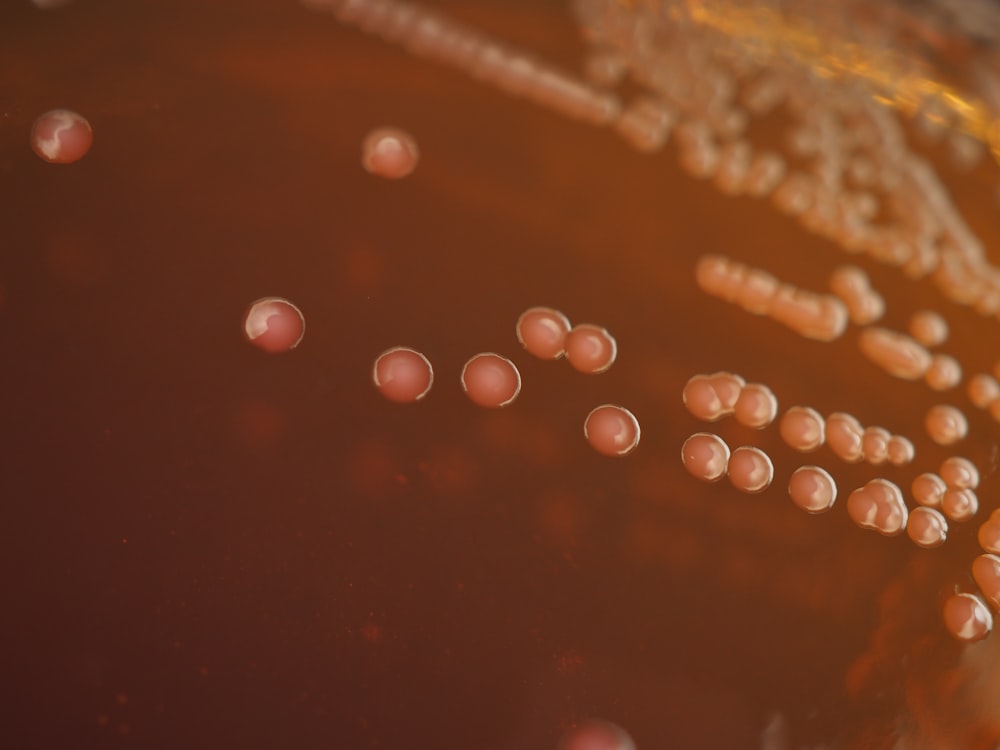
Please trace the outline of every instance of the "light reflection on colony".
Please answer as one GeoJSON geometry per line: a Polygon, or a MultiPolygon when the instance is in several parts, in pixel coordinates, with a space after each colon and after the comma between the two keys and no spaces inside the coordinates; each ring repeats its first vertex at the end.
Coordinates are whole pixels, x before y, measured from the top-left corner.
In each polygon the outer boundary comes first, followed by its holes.
{"type": "Polygon", "coordinates": [[[683,465],[692,476],[706,482],[715,482],[726,476],[731,452],[729,447],[720,436],[710,433],[696,433],[687,438],[682,447],[681,454],[683,465]]]}
{"type": "Polygon", "coordinates": [[[629,410],[621,406],[608,404],[597,407],[588,414],[584,423],[584,436],[597,452],[610,457],[622,457],[628,455],[638,447],[641,434],[639,422],[629,410]]]}
{"type": "Polygon", "coordinates": [[[304,336],[305,319],[300,309],[288,300],[278,297],[267,297],[254,301],[245,313],[243,327],[245,336],[250,343],[268,353],[280,353],[295,349],[301,342],[304,336]]]}
{"type": "Polygon", "coordinates": [[[814,514],[826,512],[832,508],[837,498],[837,486],[831,475],[824,468],[809,465],[800,467],[793,472],[789,481],[788,493],[794,504],[809,513],[814,514]]]}
{"type": "Polygon", "coordinates": [[[573,368],[585,374],[599,374],[607,371],[612,365],[617,357],[617,342],[607,329],[593,324],[580,324],[575,326],[570,330],[565,339],[565,350],[566,358],[573,368]]]}
{"type": "Polygon", "coordinates": [[[528,352],[539,359],[554,360],[562,358],[566,354],[565,343],[572,326],[564,313],[549,307],[535,307],[527,310],[518,318],[515,328],[517,339],[528,352]]]}
{"type": "Polygon", "coordinates": [[[32,149],[44,161],[56,164],[69,164],[77,161],[87,154],[93,144],[93,131],[89,122],[81,115],[68,109],[57,109],[46,112],[37,118],[31,128],[30,141],[32,149]]]}
{"type": "Polygon", "coordinates": [[[363,141],[361,163],[365,170],[371,174],[388,179],[400,179],[407,176],[413,172],[419,162],[419,151],[416,140],[408,133],[397,128],[383,127],[370,132],[363,141]]]}
{"type": "Polygon", "coordinates": [[[387,350],[377,357],[373,369],[373,378],[375,386],[386,399],[399,403],[414,403],[421,400],[430,392],[434,379],[433,367],[425,355],[409,347],[397,346],[387,350]]]}
{"type": "Polygon", "coordinates": [[[516,400],[521,390],[521,375],[512,361],[498,354],[489,352],[477,354],[466,362],[462,370],[460,378],[463,390],[472,402],[485,408],[499,408],[508,406],[516,400]]]}

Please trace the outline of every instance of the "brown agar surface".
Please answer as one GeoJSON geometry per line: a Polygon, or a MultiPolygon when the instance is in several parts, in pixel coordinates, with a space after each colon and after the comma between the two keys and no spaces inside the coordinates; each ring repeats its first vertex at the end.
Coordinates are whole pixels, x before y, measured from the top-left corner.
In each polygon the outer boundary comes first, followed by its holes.
{"type": "MultiPolygon", "coordinates": [[[[916,736],[930,748],[991,748],[1000,738],[1000,636],[965,645],[948,632],[983,632],[983,611],[972,597],[995,592],[993,525],[977,533],[997,507],[995,376],[998,320],[956,300],[963,291],[882,263],[896,246],[854,254],[812,231],[825,217],[806,215],[799,179],[731,144],[715,152],[701,130],[646,99],[613,128],[592,128],[606,100],[586,100],[584,115],[519,101],[452,68],[410,55],[295,2],[107,2],[38,10],[26,2],[4,19],[0,69],[9,70],[0,139],[5,237],[0,274],[0,328],[6,348],[6,577],[12,728],[21,745],[289,746],[550,748],[590,716],[620,725],[639,747],[759,748],[780,723],[785,747],[904,747],[916,736]],[[974,518],[948,521],[946,542],[932,548],[856,528],[846,509],[850,494],[877,478],[895,485],[913,510],[912,480],[956,455],[979,473],[974,518]],[[847,263],[861,267],[886,308],[875,326],[907,337],[914,314],[929,309],[947,321],[947,335],[915,343],[962,366],[957,387],[950,366],[926,383],[922,361],[896,378],[858,350],[861,331],[829,294],[831,272],[847,263]],[[615,366],[594,376],[526,354],[514,333],[519,314],[542,304],[615,333],[615,366]],[[804,456],[781,439],[779,420],[790,405],[852,416],[859,425],[913,441],[913,460],[843,460],[826,444],[804,456]],[[754,430],[725,415],[709,427],[685,408],[680,395],[692,375],[728,372],[765,386],[779,402],[776,421],[754,430]],[[677,456],[687,437],[706,430],[770,457],[775,480],[756,496],[692,477],[677,456]],[[245,342],[240,317],[254,299],[291,299],[309,321],[309,333],[294,350],[270,357],[245,342]],[[458,386],[463,362],[480,350],[512,358],[524,382],[517,401],[501,411],[475,408],[458,386]],[[371,383],[375,357],[405,343],[434,362],[435,387],[413,407],[388,402],[371,383]],[[57,107],[79,112],[93,128],[94,146],[77,164],[45,164],[29,146],[34,118],[57,107]],[[391,121],[419,142],[420,166],[401,181],[372,179],[357,162],[364,135],[391,121]],[[642,442],[630,455],[609,461],[588,446],[579,428],[594,406],[621,403],[642,423],[642,442]],[[804,463],[829,471],[842,499],[815,516],[788,502],[789,477],[804,463]],[[700,289],[695,268],[708,253],[755,271],[730,301],[700,289]],[[929,437],[924,417],[939,404],[961,410],[968,434],[943,447],[929,437]]],[[[561,4],[435,3],[468,26],[577,72],[588,45],[561,4]]],[[[995,166],[988,157],[958,170],[947,145],[922,141],[907,129],[993,263],[999,263],[995,166]]],[[[906,25],[957,77],[982,55],[975,38],[961,43],[900,7],[877,23],[906,25]]],[[[751,124],[767,150],[784,154],[814,147],[781,113],[751,124]]],[[[725,111],[711,127],[739,132],[739,112],[725,111]]],[[[865,163],[849,165],[861,185],[865,163]]]]}

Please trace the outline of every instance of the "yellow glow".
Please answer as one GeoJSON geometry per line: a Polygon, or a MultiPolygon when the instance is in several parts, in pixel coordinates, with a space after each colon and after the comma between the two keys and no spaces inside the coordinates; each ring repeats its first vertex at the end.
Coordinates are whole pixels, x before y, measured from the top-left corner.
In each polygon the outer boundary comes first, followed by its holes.
{"type": "Polygon", "coordinates": [[[806,67],[823,78],[851,78],[866,82],[871,87],[873,99],[911,117],[921,111],[933,123],[946,122],[933,108],[950,112],[954,119],[953,127],[978,139],[988,146],[995,160],[1000,161],[1000,123],[983,101],[960,92],[932,75],[932,71],[919,70],[917,61],[904,58],[896,49],[871,49],[839,39],[827,32],[819,33],[808,22],[783,15],[769,8],[751,7],[723,0],[686,0],[689,16],[696,22],[717,31],[738,42],[755,58],[770,61],[784,59],[806,67]]]}

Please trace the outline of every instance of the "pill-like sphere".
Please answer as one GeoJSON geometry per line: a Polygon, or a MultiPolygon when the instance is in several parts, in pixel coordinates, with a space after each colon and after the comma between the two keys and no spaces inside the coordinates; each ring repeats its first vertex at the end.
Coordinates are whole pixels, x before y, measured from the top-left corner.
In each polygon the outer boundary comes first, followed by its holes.
{"type": "Polygon", "coordinates": [[[965,489],[975,489],[979,486],[980,476],[978,469],[968,458],[955,456],[944,459],[939,470],[939,477],[950,487],[965,489]]]}
{"type": "Polygon", "coordinates": [[[925,418],[925,427],[928,435],[934,442],[945,446],[954,444],[965,438],[968,433],[968,423],[964,414],[955,407],[948,405],[935,405],[929,410],[925,418]]]}
{"type": "Polygon", "coordinates": [[[387,399],[399,403],[413,403],[421,400],[430,392],[433,382],[433,369],[429,360],[421,353],[411,348],[399,346],[387,350],[377,357],[373,370],[373,380],[380,393],[387,399]]]}
{"type": "Polygon", "coordinates": [[[617,342],[607,329],[593,324],[580,324],[572,328],[565,338],[565,352],[567,360],[575,369],[586,374],[598,374],[607,371],[614,362],[617,356],[617,342]]]}
{"type": "Polygon", "coordinates": [[[688,438],[683,445],[681,453],[683,465],[691,475],[703,481],[714,482],[726,475],[727,468],[731,453],[729,447],[722,438],[717,435],[709,433],[696,433],[688,438]]]}
{"type": "Polygon", "coordinates": [[[640,426],[638,420],[629,410],[617,405],[602,405],[591,411],[585,419],[584,434],[589,443],[598,452],[609,457],[620,457],[628,455],[638,446],[640,439],[640,426]]]}
{"type": "Polygon", "coordinates": [[[30,142],[35,153],[46,162],[58,164],[69,164],[77,161],[87,154],[93,144],[93,132],[89,122],[78,113],[64,109],[56,109],[45,113],[36,119],[31,129],[30,142]]]}
{"type": "Polygon", "coordinates": [[[825,425],[826,443],[834,454],[843,461],[850,463],[856,463],[863,460],[863,435],[864,431],[859,421],[851,415],[840,412],[828,415],[825,425]]]}
{"type": "Polygon", "coordinates": [[[521,388],[521,376],[515,365],[508,359],[498,354],[488,352],[475,355],[465,363],[461,375],[461,385],[468,398],[476,404],[486,408],[498,408],[510,405],[519,395],[521,388]]]}
{"type": "Polygon", "coordinates": [[[907,535],[916,545],[927,549],[936,548],[945,542],[947,538],[948,524],[946,519],[941,512],[933,508],[921,506],[910,511],[906,529],[907,535]]]}
{"type": "Polygon", "coordinates": [[[412,173],[419,161],[419,152],[416,141],[411,135],[397,128],[384,127],[373,130],[365,138],[362,144],[362,165],[367,172],[388,179],[400,179],[412,173]]]}
{"type": "Polygon", "coordinates": [[[956,522],[967,521],[974,517],[978,511],[979,507],[978,497],[973,490],[953,487],[948,487],[942,496],[941,511],[948,519],[956,522]]]}
{"type": "Polygon", "coordinates": [[[303,339],[305,326],[305,319],[300,309],[287,300],[279,297],[268,297],[254,301],[247,310],[244,317],[244,334],[250,343],[268,353],[277,353],[289,351],[297,347],[303,339]]]}
{"type": "Polygon", "coordinates": [[[732,451],[727,469],[730,482],[737,489],[752,495],[762,492],[768,488],[773,480],[774,474],[773,464],[768,455],[758,448],[750,446],[742,446],[732,451]]]}
{"type": "Polygon", "coordinates": [[[734,418],[743,425],[756,429],[761,429],[771,424],[777,415],[778,407],[777,399],[771,389],[761,384],[751,383],[742,388],[734,406],[734,418]]]}
{"type": "Polygon", "coordinates": [[[939,391],[947,390],[955,387],[961,382],[963,372],[958,360],[948,354],[933,354],[930,364],[924,375],[924,380],[931,389],[939,391]]]}
{"type": "Polygon", "coordinates": [[[946,630],[957,640],[964,642],[975,642],[983,639],[991,632],[993,625],[993,617],[986,604],[977,596],[967,593],[958,593],[952,595],[945,601],[942,614],[946,630]]]}
{"type": "Polygon", "coordinates": [[[1000,400],[1000,383],[991,375],[983,373],[979,373],[970,378],[967,385],[967,394],[970,400],[977,408],[984,409],[988,408],[992,402],[1000,400]]]}
{"type": "Polygon", "coordinates": [[[948,324],[940,314],[930,310],[923,310],[914,313],[910,320],[909,331],[913,338],[926,346],[938,346],[947,340],[949,332],[948,324]]]}
{"type": "Polygon", "coordinates": [[[527,352],[540,359],[553,360],[564,357],[566,338],[571,328],[569,319],[560,311],[546,307],[534,307],[523,312],[518,319],[516,326],[516,336],[527,352]]]}
{"type": "Polygon", "coordinates": [[[810,452],[819,448],[825,441],[825,420],[816,410],[809,407],[794,406],[786,410],[779,423],[779,432],[784,442],[790,447],[801,452],[810,452]]]}
{"type": "Polygon", "coordinates": [[[837,496],[837,486],[831,475],[822,468],[815,466],[801,466],[793,473],[789,481],[788,491],[790,497],[795,505],[809,513],[823,513],[832,508],[837,496]]]}
{"type": "Polygon", "coordinates": [[[939,475],[927,472],[919,475],[913,479],[911,486],[911,492],[914,500],[921,505],[933,508],[940,508],[944,494],[947,489],[947,485],[939,475]]]}
{"type": "Polygon", "coordinates": [[[889,440],[888,445],[888,457],[889,463],[895,466],[900,466],[908,464],[914,460],[915,454],[915,446],[909,439],[899,435],[892,435],[889,440]]]}

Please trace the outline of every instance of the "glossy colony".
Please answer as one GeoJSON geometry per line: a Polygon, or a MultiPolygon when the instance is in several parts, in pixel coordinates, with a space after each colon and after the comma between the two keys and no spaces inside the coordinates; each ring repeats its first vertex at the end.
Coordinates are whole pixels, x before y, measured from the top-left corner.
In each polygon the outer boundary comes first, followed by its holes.
{"type": "Polygon", "coordinates": [[[918,310],[911,316],[908,329],[911,336],[925,346],[932,347],[940,346],[947,341],[949,330],[947,322],[941,314],[932,310],[918,310]]]}
{"type": "Polygon", "coordinates": [[[88,153],[93,142],[93,131],[89,122],[81,115],[73,111],[64,109],[56,109],[43,114],[36,119],[32,127],[30,137],[31,147],[40,158],[50,163],[61,164],[69,164],[79,160],[88,153]]]}
{"type": "Polygon", "coordinates": [[[754,429],[761,429],[771,424],[776,417],[778,409],[778,402],[773,392],[765,385],[754,383],[750,383],[742,387],[733,408],[733,415],[737,422],[754,429]]]}
{"type": "Polygon", "coordinates": [[[957,639],[969,642],[981,640],[991,633],[993,625],[993,618],[992,614],[984,602],[978,597],[972,594],[961,592],[949,596],[944,605],[943,612],[943,618],[946,629],[957,639]]]}
{"type": "Polygon", "coordinates": [[[411,174],[419,162],[419,152],[416,141],[411,135],[397,128],[379,128],[370,132],[363,140],[361,163],[365,170],[374,175],[389,179],[400,179],[411,174]]]}
{"type": "Polygon", "coordinates": [[[822,513],[832,508],[837,496],[837,486],[831,475],[824,469],[814,466],[801,466],[793,472],[789,481],[788,492],[794,504],[809,513],[822,513]]]}
{"type": "Polygon", "coordinates": [[[268,353],[279,353],[288,351],[297,347],[303,339],[305,327],[305,319],[301,311],[292,303],[285,299],[277,297],[266,297],[251,303],[244,316],[244,334],[250,343],[268,353]]]}
{"type": "MultiPolygon", "coordinates": [[[[933,165],[912,147],[896,110],[907,114],[915,131],[942,142],[952,163],[975,169],[989,151],[998,153],[988,105],[933,74],[933,67],[910,63],[910,33],[916,33],[945,57],[951,53],[939,27],[898,24],[897,6],[848,2],[811,27],[807,3],[790,3],[780,9],[725,2],[616,3],[609,0],[576,0],[575,9],[592,54],[583,67],[588,80],[577,79],[507,45],[484,38],[432,12],[408,21],[411,7],[388,1],[309,0],[308,5],[333,11],[342,20],[403,44],[415,54],[469,70],[479,80],[583,122],[608,127],[639,152],[653,154],[675,142],[681,167],[696,179],[709,180],[722,194],[768,200],[773,208],[868,266],[885,266],[907,279],[931,284],[950,304],[986,318],[1000,317],[1000,273],[954,203],[933,165]],[[755,124],[778,112],[791,123],[783,143],[755,142],[755,124]],[[624,79],[641,92],[623,105],[616,89],[624,79]]],[[[882,376],[946,394],[948,400],[927,410],[921,433],[899,434],[892,425],[865,424],[850,411],[828,411],[825,418],[806,405],[778,423],[784,443],[798,452],[826,449],[827,465],[859,464],[876,469],[875,476],[849,493],[845,511],[855,524],[891,537],[906,532],[915,546],[930,548],[945,542],[948,519],[964,522],[977,515],[971,488],[946,483],[921,456],[939,446],[965,446],[970,429],[958,392],[995,422],[1000,421],[1000,387],[994,374],[971,368],[953,352],[934,350],[952,341],[944,315],[935,310],[916,310],[907,325],[859,265],[835,267],[825,290],[796,282],[764,259],[752,262],[713,253],[702,257],[694,269],[694,283],[709,296],[732,306],[733,313],[760,316],[811,342],[834,343],[847,337],[860,356],[858,371],[872,383],[882,376]],[[877,475],[913,465],[901,485],[877,475]],[[910,486],[910,507],[901,486],[910,486]]],[[[716,423],[734,415],[745,380],[738,375],[689,375],[681,399],[693,419],[716,423]]],[[[960,592],[943,604],[943,627],[960,642],[983,638],[993,625],[988,608],[979,594],[960,592]]],[[[690,474],[707,481],[718,478],[719,444],[697,433],[681,461],[690,474]]],[[[771,461],[758,447],[742,446],[729,455],[728,473],[735,486],[751,489],[766,483],[738,479],[771,461]]],[[[992,518],[978,532],[983,550],[992,551],[1000,534],[992,518]]],[[[765,431],[771,422],[747,405],[739,422],[765,431]]],[[[805,511],[815,506],[808,491],[796,492],[805,511]]],[[[971,481],[960,471],[958,483],[971,481]]]]}
{"type": "Polygon", "coordinates": [[[953,406],[945,404],[933,406],[927,413],[925,419],[925,426],[929,437],[938,445],[950,446],[964,439],[968,433],[968,420],[960,410],[953,406]]]}
{"type": "Polygon", "coordinates": [[[947,520],[941,512],[931,507],[916,507],[910,511],[906,529],[908,536],[918,546],[929,549],[938,547],[947,540],[948,525],[947,520]]]}
{"type": "Polygon", "coordinates": [[[480,353],[468,360],[463,367],[460,378],[462,387],[469,399],[478,405],[487,408],[498,408],[507,406],[514,402],[521,390],[521,376],[513,362],[507,358],[495,353],[480,353]]]}
{"type": "Polygon", "coordinates": [[[770,485],[774,477],[774,468],[770,457],[760,449],[752,446],[740,446],[732,451],[727,467],[727,473],[730,481],[735,488],[746,493],[755,494],[765,491],[770,485]]]}
{"type": "Polygon", "coordinates": [[[566,352],[565,346],[567,337],[572,327],[568,318],[560,311],[547,307],[534,307],[527,310],[520,315],[516,324],[517,339],[528,352],[539,359],[554,360],[563,357],[566,352]]]}
{"type": "Polygon", "coordinates": [[[398,346],[387,350],[376,358],[373,369],[373,380],[376,387],[386,399],[399,403],[413,403],[421,400],[430,392],[434,378],[433,368],[429,360],[422,353],[407,347],[398,346]]]}
{"type": "Polygon", "coordinates": [[[825,419],[812,407],[794,406],[786,410],[781,419],[779,426],[780,434],[785,443],[790,447],[801,452],[811,452],[816,450],[825,443],[825,419]]]}
{"type": "Polygon", "coordinates": [[[731,452],[729,447],[722,438],[717,435],[709,433],[697,433],[686,439],[681,450],[682,462],[691,475],[703,481],[712,482],[717,481],[726,475],[731,452]]]}
{"type": "Polygon", "coordinates": [[[622,457],[631,453],[639,444],[641,432],[639,422],[629,410],[617,405],[602,405],[591,411],[584,420],[584,434],[589,443],[597,452],[610,457],[622,457]]]}

